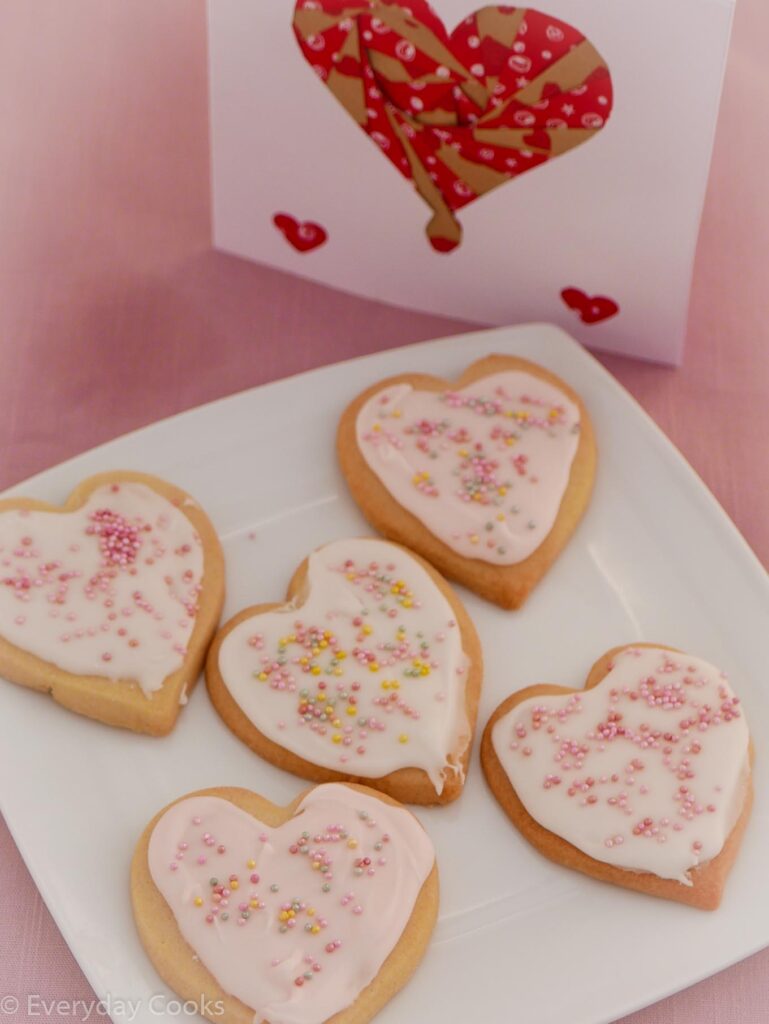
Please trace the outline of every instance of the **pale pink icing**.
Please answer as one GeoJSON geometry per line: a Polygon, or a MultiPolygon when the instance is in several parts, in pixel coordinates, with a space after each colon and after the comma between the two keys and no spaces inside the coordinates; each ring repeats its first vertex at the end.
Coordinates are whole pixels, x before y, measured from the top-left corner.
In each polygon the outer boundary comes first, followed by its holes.
{"type": "Polygon", "coordinates": [[[530,815],[546,828],[594,858],[630,870],[645,871],[690,885],[689,870],[719,854],[743,807],[749,770],[749,731],[740,705],[722,672],[701,659],[656,648],[637,647],[620,652],[607,676],[594,688],[572,694],[534,697],[522,702],[496,722],[492,734],[493,747],[516,792],[530,815]]]}
{"type": "Polygon", "coordinates": [[[367,463],[400,505],[419,518],[434,535],[461,555],[505,566],[525,560],[542,542],[554,524],[567,484],[579,440],[580,416],[578,407],[558,388],[527,372],[507,371],[483,378],[458,391],[434,392],[419,391],[406,384],[390,386],[374,394],[362,407],[356,421],[357,444],[367,463]]]}
{"type": "Polygon", "coordinates": [[[244,620],[227,635],[219,651],[219,668],[227,688],[247,716],[264,735],[311,762],[361,777],[376,778],[406,766],[425,770],[440,795],[448,772],[463,774],[458,758],[471,739],[465,708],[468,662],[452,607],[424,568],[402,548],[378,539],[355,539],[332,542],[310,555],[305,589],[292,604],[244,620]]]}
{"type": "Polygon", "coordinates": [[[203,547],[191,522],[175,505],[145,484],[124,482],[97,487],[82,507],[67,513],[10,509],[0,513],[0,634],[11,643],[70,673],[136,681],[147,695],[160,688],[165,678],[181,666],[194,625],[203,573],[203,547]]]}
{"type": "Polygon", "coordinates": [[[425,832],[410,812],[336,783],[317,787],[304,798],[292,819],[278,828],[267,827],[227,800],[209,796],[185,798],[164,813],[151,834],[148,856],[151,877],[172,910],[182,936],[222,988],[254,1010],[254,1021],[272,1024],[319,1024],[350,1005],[380,970],[408,923],[421,889],[434,864],[434,850],[425,832]]]}

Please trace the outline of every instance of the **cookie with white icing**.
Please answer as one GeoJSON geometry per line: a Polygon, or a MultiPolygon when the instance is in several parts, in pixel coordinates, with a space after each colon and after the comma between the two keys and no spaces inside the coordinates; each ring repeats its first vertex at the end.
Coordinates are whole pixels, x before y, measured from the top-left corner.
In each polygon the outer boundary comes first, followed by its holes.
{"type": "Polygon", "coordinates": [[[0,677],[48,694],[70,710],[111,725],[160,736],[169,732],[198,677],[211,638],[218,623],[224,596],[224,561],[216,532],[200,506],[184,491],[156,477],[134,472],[107,472],[80,482],[61,507],[22,497],[0,501],[0,677]]]}
{"type": "Polygon", "coordinates": [[[455,593],[430,565],[402,547],[380,539],[362,538],[331,542],[309,555],[290,581],[286,603],[247,607],[222,627],[210,649],[206,667],[207,686],[214,705],[229,728],[256,753],[280,767],[315,782],[360,781],[407,803],[433,804],[450,802],[462,792],[473,737],[482,675],[482,651],[471,620],[455,593]]]}
{"type": "Polygon", "coordinates": [[[638,643],[611,650],[593,666],[583,691],[548,685],[533,686],[513,694],[496,709],[485,730],[481,750],[482,765],[490,788],[515,826],[530,843],[551,860],[600,880],[704,909],[717,908],[752,808],[751,742],[743,710],[725,675],[706,661],[667,647],[638,643]]]}
{"type": "Polygon", "coordinates": [[[343,413],[338,429],[337,452],[349,489],[369,522],[382,534],[417,551],[444,574],[503,607],[518,609],[567,543],[588,504],[595,474],[596,448],[590,419],[581,398],[552,372],[516,356],[491,355],[469,366],[455,383],[423,374],[404,374],[375,384],[356,398],[343,413]]]}
{"type": "Polygon", "coordinates": [[[245,789],[206,789],[182,798],[158,813],[139,840],[131,868],[132,905],[140,939],[159,974],[182,999],[194,1001],[203,1015],[220,1024],[323,1024],[363,1024],[374,1016],[408,980],[425,952],[438,912],[439,886],[433,846],[417,819],[392,799],[361,786],[333,784],[310,788],[284,809],[245,789]]]}

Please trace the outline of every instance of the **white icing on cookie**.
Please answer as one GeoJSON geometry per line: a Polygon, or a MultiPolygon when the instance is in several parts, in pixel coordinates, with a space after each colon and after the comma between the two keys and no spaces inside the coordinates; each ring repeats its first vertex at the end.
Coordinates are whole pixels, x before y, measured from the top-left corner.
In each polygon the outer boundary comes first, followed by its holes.
{"type": "Polygon", "coordinates": [[[624,648],[603,680],[592,689],[562,695],[538,696],[525,700],[496,722],[492,732],[493,747],[523,806],[536,821],[595,859],[630,870],[649,872],[690,885],[689,870],[718,856],[743,807],[749,772],[749,733],[739,702],[721,671],[699,658],[658,648],[624,648]]]}
{"type": "Polygon", "coordinates": [[[195,620],[203,572],[203,546],[190,520],[168,500],[143,483],[123,482],[97,487],[80,509],[64,512],[13,509],[0,512],[0,634],[12,644],[65,671],[79,675],[136,681],[147,696],[161,687],[165,678],[182,666],[195,620]]]}
{"type": "Polygon", "coordinates": [[[278,828],[270,828],[227,800],[206,795],[184,799],[164,813],[152,831],[148,854],[151,877],[171,909],[182,935],[225,992],[234,996],[254,1010],[254,1024],[321,1024],[349,1006],[377,974],[399,940],[435,860],[431,842],[415,818],[405,810],[338,784],[317,786],[302,801],[293,818],[278,828]]]}
{"type": "Polygon", "coordinates": [[[486,376],[460,390],[440,392],[419,391],[406,384],[394,385],[374,394],[360,409],[356,423],[357,443],[364,459],[399,504],[417,517],[438,538],[462,556],[507,566],[526,559],[543,541],[554,524],[568,482],[579,439],[580,416],[578,407],[557,387],[527,372],[509,371],[486,376]]]}
{"type": "Polygon", "coordinates": [[[401,548],[377,539],[335,541],[310,555],[305,590],[291,605],[241,621],[224,639],[219,652],[219,670],[230,693],[258,730],[270,739],[312,763],[357,776],[375,779],[403,767],[417,767],[427,772],[438,794],[442,793],[445,771],[463,771],[457,760],[471,739],[464,703],[469,659],[463,653],[461,632],[450,605],[423,567],[401,548]]]}

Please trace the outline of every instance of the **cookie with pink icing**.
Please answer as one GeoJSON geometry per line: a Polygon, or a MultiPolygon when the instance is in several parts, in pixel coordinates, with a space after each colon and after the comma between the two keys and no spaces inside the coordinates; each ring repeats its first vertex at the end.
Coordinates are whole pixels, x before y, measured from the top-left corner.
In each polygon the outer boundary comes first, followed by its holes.
{"type": "Polygon", "coordinates": [[[428,944],[438,911],[438,877],[433,846],[417,819],[392,799],[359,785],[327,784],[306,791],[284,809],[245,789],[209,789],[181,798],[157,814],[138,842],[131,869],[131,900],[140,938],[159,974],[182,999],[194,1001],[203,1015],[220,1024],[321,1024],[332,1019],[337,1024],[364,1024],[393,997],[415,970],[428,944]]]}
{"type": "Polygon", "coordinates": [[[596,449],[591,421],[580,397],[564,382],[544,368],[515,356],[491,355],[473,364],[454,382],[420,374],[405,374],[377,383],[358,396],[346,409],[338,427],[337,448],[341,466],[352,495],[371,524],[387,537],[413,548],[443,573],[505,608],[518,608],[564,548],[588,505],[595,473],[596,449]]]}
{"type": "Polygon", "coordinates": [[[218,624],[224,593],[224,560],[215,530],[200,506],[184,491],[156,477],[134,472],[109,472],[92,477],[79,484],[61,507],[19,497],[0,501],[0,675],[16,683],[50,694],[57,702],[82,715],[139,732],[162,735],[170,731],[199,674],[208,644],[218,624]]]}
{"type": "Polygon", "coordinates": [[[524,837],[550,860],[604,881],[704,909],[717,908],[752,808],[752,746],[743,708],[723,672],[700,658],[663,646],[636,644],[610,650],[592,668],[583,691],[548,685],[533,686],[513,694],[496,709],[485,730],[481,750],[482,765],[493,794],[524,837]]]}
{"type": "Polygon", "coordinates": [[[289,584],[286,603],[247,607],[223,626],[212,645],[206,664],[207,685],[213,704],[229,728],[258,754],[280,767],[316,782],[361,781],[406,803],[433,804],[450,802],[462,792],[473,737],[482,675],[482,651],[471,620],[455,593],[431,566],[405,548],[374,537],[333,541],[309,555],[289,584]]]}

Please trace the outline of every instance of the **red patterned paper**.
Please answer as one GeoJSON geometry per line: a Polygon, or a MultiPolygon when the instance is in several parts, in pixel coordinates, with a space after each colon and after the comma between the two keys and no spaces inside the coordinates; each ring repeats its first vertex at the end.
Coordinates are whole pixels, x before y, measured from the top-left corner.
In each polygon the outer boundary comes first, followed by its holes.
{"type": "Polygon", "coordinates": [[[434,249],[445,252],[457,247],[462,236],[455,212],[496,187],[593,138],[604,127],[612,109],[612,85],[610,71],[595,47],[574,27],[536,10],[504,6],[485,7],[470,15],[449,34],[426,0],[409,0],[408,6],[379,0],[297,0],[293,27],[304,56],[325,84],[435,212],[426,230],[434,249]]]}

